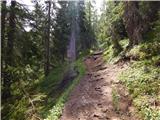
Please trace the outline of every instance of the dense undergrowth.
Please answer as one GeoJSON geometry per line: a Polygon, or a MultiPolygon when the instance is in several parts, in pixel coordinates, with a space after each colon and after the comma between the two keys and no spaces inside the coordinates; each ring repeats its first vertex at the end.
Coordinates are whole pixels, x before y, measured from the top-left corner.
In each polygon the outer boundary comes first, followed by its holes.
{"type": "Polygon", "coordinates": [[[137,61],[132,61],[132,62],[129,68],[122,73],[121,72],[120,79],[124,84],[127,88],[129,92],[132,97],[134,106],[138,109],[137,110],[140,114],[144,120],[159,120],[160,118],[160,65],[159,67],[160,60],[159,51],[160,49],[158,40],[153,42],[146,42],[136,46],[127,53],[130,57],[136,58],[137,61]]]}
{"type": "MultiPolygon", "coordinates": [[[[114,64],[112,63],[114,63],[121,58],[121,54],[120,54],[116,56],[114,54],[113,49],[113,45],[111,45],[106,48],[108,49],[105,49],[103,56],[104,60],[108,63],[114,64]]],[[[125,49],[128,43],[128,39],[124,39],[120,41],[120,45],[122,46],[123,50],[125,49]]]]}
{"type": "Polygon", "coordinates": [[[147,61],[140,61],[133,63],[129,68],[120,75],[120,80],[122,80],[129,92],[133,99],[133,104],[135,105],[137,109],[145,120],[159,120],[160,118],[160,96],[160,69],[156,66],[154,66],[151,62],[147,61]]]}
{"type": "MultiPolygon", "coordinates": [[[[105,49],[104,58],[108,63],[116,63],[117,61],[127,59],[131,63],[129,68],[121,74],[120,78],[132,97],[133,103],[144,120],[160,120],[160,39],[160,11],[158,16],[154,16],[159,10],[159,2],[145,2],[141,1],[137,2],[127,2],[109,1],[103,2],[102,12],[100,16],[90,1],[85,3],[84,1],[77,4],[69,1],[54,3],[52,5],[42,4],[37,1],[33,5],[35,10],[31,11],[27,8],[15,1],[10,2],[3,0],[2,5],[2,61],[1,65],[2,71],[1,75],[2,79],[1,91],[2,93],[2,104],[1,108],[2,114],[2,120],[31,120],[43,118],[47,120],[56,120],[60,117],[62,110],[70,92],[84,74],[85,68],[81,58],[71,65],[76,66],[79,73],[76,78],[63,83],[67,71],[70,71],[70,64],[64,62],[66,58],[66,51],[68,54],[68,46],[72,33],[76,33],[73,38],[77,40],[76,49],[76,55],[80,57],[86,56],[89,52],[91,53],[95,51],[95,50],[88,51],[92,48],[96,48],[95,43],[101,43],[100,49],[105,49]],[[55,11],[54,15],[50,14],[50,10],[55,11]],[[29,31],[24,29],[27,27],[31,28],[29,31]],[[51,71],[47,71],[48,66],[51,71]],[[131,46],[130,50],[126,49],[131,46]],[[128,44],[133,42],[135,44],[128,44]],[[62,82],[64,85],[60,86],[62,82]]],[[[113,95],[115,106],[116,107],[119,99],[116,90],[113,95]]]]}
{"type": "MultiPolygon", "coordinates": [[[[66,102],[69,95],[69,94],[74,87],[79,81],[85,73],[85,67],[82,61],[82,59],[77,60],[75,63],[73,63],[76,68],[77,68],[79,73],[77,77],[73,80],[72,81],[66,88],[62,94],[55,100],[54,104],[50,110],[49,109],[49,113],[45,114],[47,115],[45,120],[58,120],[62,113],[62,110],[64,106],[65,101],[66,102]]],[[[53,101],[52,102],[53,104],[53,101]]]]}
{"type": "MultiPolygon", "coordinates": [[[[128,52],[127,51],[126,56],[132,57],[135,59],[136,57],[136,61],[131,61],[129,68],[120,74],[119,78],[126,87],[128,90],[133,100],[133,103],[137,110],[140,114],[144,120],[159,120],[160,118],[160,67],[159,69],[160,61],[159,50],[160,50],[159,46],[160,46],[158,41],[155,41],[155,45],[153,42],[145,42],[140,45],[138,45],[133,48],[128,52]]],[[[110,47],[104,54],[104,59],[109,63],[114,63],[118,60],[121,59],[121,55],[114,57],[113,55],[112,48],[110,45],[110,47]]],[[[127,43],[125,39],[120,42],[124,43],[127,43]]],[[[124,49],[125,45],[123,44],[124,49]]]]}
{"type": "Polygon", "coordinates": [[[16,69],[16,74],[18,78],[22,78],[20,82],[18,81],[13,84],[12,85],[12,93],[14,96],[18,96],[20,97],[15,97],[4,103],[2,107],[3,113],[7,114],[2,118],[5,119],[20,120],[24,119],[29,120],[36,117],[42,117],[38,114],[40,114],[40,111],[44,112],[44,107],[46,111],[51,106],[52,106],[51,102],[49,99],[53,96],[49,97],[49,96],[51,92],[54,92],[58,83],[60,83],[64,74],[67,69],[67,65],[65,62],[62,67],[61,63],[54,68],[54,72],[53,70],[46,79],[44,76],[42,70],[40,70],[36,73],[35,74],[32,68],[31,70],[31,66],[26,66],[26,68],[16,69]],[[4,106],[9,108],[11,111],[7,113],[7,109],[3,109],[4,106]],[[33,75],[35,79],[32,79],[32,85],[30,82],[30,77],[33,77],[33,75]],[[25,77],[26,80],[22,81],[25,77]],[[17,115],[18,113],[18,117],[17,115]]]}
{"type": "MultiPolygon", "coordinates": [[[[17,98],[14,98],[14,100],[17,99],[16,100],[12,105],[10,104],[6,101],[5,106],[10,108],[12,111],[6,114],[8,115],[2,117],[5,119],[20,120],[24,119],[28,120],[33,119],[45,118],[48,120],[56,120],[60,117],[65,101],[66,101],[69,94],[73,88],[78,82],[85,72],[85,68],[82,61],[82,57],[81,59],[79,59],[73,63],[73,66],[75,66],[79,74],[78,75],[74,80],[69,80],[69,81],[66,85],[61,88],[58,88],[68,70],[69,70],[69,64],[67,63],[60,64],[55,67],[53,71],[52,70],[46,79],[40,70],[39,75],[40,76],[35,78],[38,78],[34,80],[30,86],[31,87],[25,87],[28,86],[27,80],[22,83],[23,82],[18,83],[18,82],[12,85],[14,91],[12,91],[14,95],[22,95],[21,97],[17,98]],[[14,87],[17,87],[18,85],[18,89],[14,89],[14,87]]],[[[28,71],[30,71],[30,69],[28,66],[28,71]]],[[[7,112],[8,111],[3,111],[3,113],[7,112]]],[[[22,72],[21,70],[21,76],[22,74],[23,70],[22,72]]],[[[3,109],[4,105],[3,107],[2,105],[2,111],[3,109]]],[[[27,75],[30,73],[26,74],[27,75]]]]}
{"type": "Polygon", "coordinates": [[[124,53],[126,57],[130,58],[130,64],[128,68],[119,75],[119,78],[126,87],[132,98],[133,102],[133,104],[138,112],[141,118],[141,119],[148,120],[160,120],[160,41],[159,37],[160,27],[160,21],[155,21],[157,22],[154,22],[152,30],[146,35],[145,36],[145,40],[140,44],[135,46],[130,50],[126,52],[124,52],[124,51],[128,43],[126,42],[129,40],[121,40],[120,43],[123,48],[123,50],[118,56],[114,56],[112,46],[109,46],[107,50],[104,53],[104,59],[109,63],[115,63],[117,60],[122,59],[124,53]]]}

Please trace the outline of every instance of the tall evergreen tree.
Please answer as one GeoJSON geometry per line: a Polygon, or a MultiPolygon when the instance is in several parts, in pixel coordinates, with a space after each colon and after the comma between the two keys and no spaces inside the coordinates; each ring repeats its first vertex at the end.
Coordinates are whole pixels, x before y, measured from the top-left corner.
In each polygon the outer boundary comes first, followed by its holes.
{"type": "Polygon", "coordinates": [[[60,8],[57,8],[56,18],[55,21],[56,22],[54,26],[54,46],[56,46],[55,51],[56,51],[55,54],[63,61],[65,60],[67,47],[69,39],[70,29],[71,28],[70,25],[71,25],[70,20],[70,16],[68,4],[70,4],[66,1],[59,1],[60,8]]]}
{"type": "MultiPolygon", "coordinates": [[[[2,11],[1,9],[2,13],[1,19],[2,17],[1,24],[1,47],[2,45],[1,49],[2,57],[4,57],[5,53],[4,54],[5,50],[4,52],[5,44],[5,30],[6,18],[7,10],[6,5],[6,1],[4,1],[6,0],[2,1],[2,11]]],[[[4,58],[2,58],[1,67],[2,71],[2,73],[5,65],[4,61],[5,63],[4,58]]],[[[4,76],[1,77],[4,78],[4,76]]]]}
{"type": "Polygon", "coordinates": [[[45,47],[45,75],[47,76],[49,74],[50,64],[50,45],[49,47],[50,41],[50,32],[51,18],[51,14],[50,16],[51,10],[51,1],[47,1],[48,5],[48,15],[47,22],[48,24],[45,33],[46,31],[45,35],[46,33],[45,47]]]}
{"type": "MultiPolygon", "coordinates": [[[[6,58],[5,60],[7,68],[11,66],[14,66],[14,62],[13,53],[15,38],[15,31],[16,27],[15,20],[15,11],[16,1],[11,1],[9,21],[9,29],[7,34],[8,38],[7,43],[7,48],[6,55],[8,55],[4,58],[6,58]]],[[[10,85],[11,87],[12,79],[12,73],[10,72],[11,73],[7,73],[7,77],[6,75],[4,81],[4,86],[5,90],[3,96],[3,97],[7,99],[7,98],[11,96],[10,85]]]]}

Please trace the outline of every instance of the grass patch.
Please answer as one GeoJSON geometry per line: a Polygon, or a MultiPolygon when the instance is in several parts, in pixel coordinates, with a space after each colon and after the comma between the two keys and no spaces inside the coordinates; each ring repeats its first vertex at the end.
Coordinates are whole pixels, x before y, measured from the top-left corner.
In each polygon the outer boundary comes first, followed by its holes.
{"type": "Polygon", "coordinates": [[[58,120],[62,113],[62,110],[64,106],[65,102],[66,102],[69,95],[73,88],[77,85],[79,81],[82,77],[83,75],[84,77],[85,71],[85,67],[82,61],[82,59],[77,60],[74,64],[78,69],[79,73],[78,77],[73,80],[71,84],[70,82],[70,84],[60,96],[56,101],[54,105],[50,110],[45,120],[58,120]]]}
{"type": "Polygon", "coordinates": [[[68,64],[67,63],[63,63],[63,64],[60,65],[60,64],[52,70],[49,74],[45,79],[46,80],[41,80],[43,81],[39,82],[38,88],[39,90],[44,92],[45,91],[47,93],[49,93],[51,89],[52,91],[62,80],[65,73],[68,69],[68,64]]]}
{"type": "Polygon", "coordinates": [[[114,86],[112,89],[112,98],[113,104],[115,111],[119,112],[117,111],[119,111],[119,101],[120,97],[118,93],[118,92],[114,86]]]}
{"type": "MultiPolygon", "coordinates": [[[[160,120],[160,33],[160,23],[159,18],[158,20],[152,23],[151,29],[144,37],[144,41],[140,44],[133,47],[130,51],[126,51],[126,52],[122,51],[118,56],[114,56],[113,53],[112,45],[110,45],[105,51],[103,56],[107,63],[113,63],[123,56],[123,54],[127,57],[137,61],[132,61],[133,64],[126,70],[121,73],[119,77],[120,81],[121,80],[128,90],[133,100],[133,104],[137,109],[142,117],[143,120],[160,120]]],[[[127,40],[122,40],[121,39],[120,44],[123,48],[125,50],[129,40],[125,39],[127,40]]],[[[115,105],[116,107],[117,99],[116,92],[117,91],[113,90],[112,97],[115,105]]],[[[160,13],[159,11],[159,15],[160,17],[160,13]]]]}
{"type": "Polygon", "coordinates": [[[144,120],[160,120],[160,67],[159,69],[160,63],[160,43],[158,35],[159,35],[159,30],[158,28],[160,24],[159,25],[152,27],[156,30],[152,30],[146,37],[144,42],[138,45],[133,47],[130,51],[126,53],[126,56],[130,56],[131,58],[135,58],[138,60],[133,62],[133,63],[128,69],[121,73],[120,77],[119,78],[124,84],[128,90],[133,100],[133,103],[137,110],[140,114],[144,120]]]}
{"type": "Polygon", "coordinates": [[[127,54],[127,56],[131,56],[140,60],[143,60],[153,58],[151,57],[156,56],[160,54],[160,50],[159,52],[160,48],[160,42],[158,41],[152,41],[150,42],[146,42],[142,44],[135,46],[134,47],[134,48],[130,50],[127,54]]]}
{"type": "Polygon", "coordinates": [[[124,84],[127,88],[133,100],[133,104],[134,104],[144,120],[159,120],[160,118],[160,78],[160,69],[152,64],[152,62],[147,60],[143,60],[145,61],[140,61],[136,62],[129,67],[126,71],[122,72],[120,76],[119,75],[119,79],[123,81],[124,84]]]}
{"type": "MultiPolygon", "coordinates": [[[[106,62],[112,64],[114,63],[121,58],[121,52],[118,56],[114,56],[114,54],[113,45],[109,45],[111,46],[107,47],[107,50],[106,48],[103,54],[103,57],[106,62]]],[[[128,44],[128,39],[124,39],[120,41],[120,44],[124,50],[128,44]]]]}

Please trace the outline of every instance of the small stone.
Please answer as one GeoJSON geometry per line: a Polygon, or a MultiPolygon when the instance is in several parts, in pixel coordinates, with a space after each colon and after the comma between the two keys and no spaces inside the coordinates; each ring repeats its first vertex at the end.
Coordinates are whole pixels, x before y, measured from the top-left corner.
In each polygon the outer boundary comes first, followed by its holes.
{"type": "Polygon", "coordinates": [[[103,104],[99,103],[97,105],[99,106],[103,104]]]}
{"type": "Polygon", "coordinates": [[[106,108],[102,109],[102,112],[106,113],[108,110],[109,109],[106,108]]]}
{"type": "Polygon", "coordinates": [[[93,117],[101,117],[99,115],[95,114],[94,113],[93,117]]]}

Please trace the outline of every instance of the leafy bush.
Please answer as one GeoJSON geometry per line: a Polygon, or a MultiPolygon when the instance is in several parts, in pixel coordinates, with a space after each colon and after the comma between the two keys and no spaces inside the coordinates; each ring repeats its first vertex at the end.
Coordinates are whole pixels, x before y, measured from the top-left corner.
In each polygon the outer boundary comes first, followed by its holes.
{"type": "Polygon", "coordinates": [[[140,59],[141,60],[152,58],[152,57],[160,54],[160,50],[159,52],[160,48],[160,42],[156,41],[153,42],[153,41],[149,43],[147,42],[137,46],[134,46],[134,48],[130,50],[127,54],[129,56],[140,59]]]}
{"type": "MultiPolygon", "coordinates": [[[[109,63],[113,63],[120,59],[121,57],[121,52],[118,56],[114,56],[113,47],[113,45],[109,45],[111,46],[107,47],[107,50],[106,48],[103,54],[103,57],[105,61],[109,63]]],[[[123,49],[125,49],[128,43],[128,39],[122,39],[124,40],[120,40],[120,45],[121,45],[123,49]]]]}
{"type": "MultiPolygon", "coordinates": [[[[11,94],[13,97],[10,98],[9,101],[3,101],[2,110],[2,119],[6,119],[19,120],[26,119],[29,117],[29,113],[32,111],[29,111],[31,106],[29,99],[29,95],[33,100],[37,100],[37,104],[42,98],[43,100],[43,97],[39,98],[39,100],[35,99],[35,96],[33,95],[37,94],[35,91],[35,86],[37,85],[37,81],[39,81],[43,79],[44,78],[43,73],[41,69],[37,71],[33,66],[30,66],[29,64],[25,66],[21,66],[15,67],[7,66],[6,72],[11,74],[12,76],[12,83],[10,88],[11,94]],[[31,81],[32,79],[32,83],[31,81]],[[18,113],[18,117],[17,115],[18,113]]],[[[2,92],[4,92],[4,88],[2,88],[2,92]]]]}
{"type": "Polygon", "coordinates": [[[154,103],[160,103],[160,99],[157,98],[160,97],[160,69],[155,66],[151,65],[154,64],[150,61],[139,61],[130,66],[130,68],[129,68],[120,75],[120,78],[126,86],[133,99],[133,102],[137,109],[144,119],[145,120],[159,120],[160,116],[159,117],[160,113],[159,105],[155,105],[154,103]]]}

